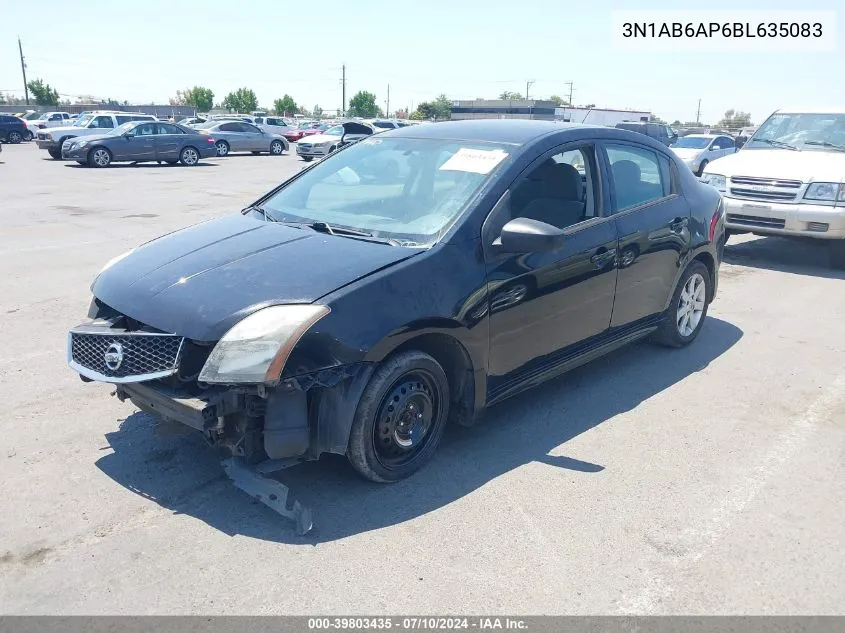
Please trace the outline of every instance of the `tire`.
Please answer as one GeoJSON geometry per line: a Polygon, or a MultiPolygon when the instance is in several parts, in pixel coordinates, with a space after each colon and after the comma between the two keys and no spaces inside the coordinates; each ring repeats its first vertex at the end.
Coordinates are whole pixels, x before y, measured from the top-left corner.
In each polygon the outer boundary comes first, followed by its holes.
{"type": "Polygon", "coordinates": [[[228,155],[230,150],[230,146],[225,140],[220,140],[215,143],[216,148],[218,157],[224,157],[228,155]]]}
{"type": "MultiPolygon", "coordinates": [[[[192,146],[187,146],[181,149],[179,161],[182,165],[191,167],[197,165],[200,159],[200,154],[198,150],[192,146]]],[[[178,161],[172,161],[171,164],[174,164],[178,161]]]]}
{"type": "Polygon", "coordinates": [[[270,149],[270,154],[274,156],[278,156],[283,154],[284,148],[284,144],[279,140],[275,140],[271,142],[270,149]]]}
{"type": "Polygon", "coordinates": [[[840,270],[845,270],[845,240],[832,240],[828,246],[831,266],[835,269],[840,270]]]}
{"type": "Polygon", "coordinates": [[[311,162],[313,159],[313,157],[311,156],[304,156],[302,157],[305,162],[311,162]]]}
{"type": "Polygon", "coordinates": [[[680,348],[690,344],[698,335],[705,321],[709,304],[708,300],[711,294],[711,286],[712,282],[709,271],[701,261],[693,260],[686,269],[680,279],[673,295],[665,318],[654,335],[654,341],[665,346],[680,348]],[[691,290],[693,296],[692,300],[685,299],[691,290]]]}
{"type": "Polygon", "coordinates": [[[29,130],[28,130],[24,133],[23,137],[23,141],[32,141],[34,137],[33,133],[29,130]]]}
{"type": "Polygon", "coordinates": [[[88,158],[88,165],[95,168],[105,168],[110,165],[112,158],[111,152],[106,148],[102,146],[96,146],[89,151],[88,158]]]}
{"type": "Polygon", "coordinates": [[[50,149],[49,148],[48,153],[53,159],[57,160],[61,160],[62,159],[61,150],[50,149]]]}
{"type": "Polygon", "coordinates": [[[703,160],[696,174],[698,177],[702,177],[705,167],[708,165],[709,161],[707,160],[703,160]]]}
{"type": "Polygon", "coordinates": [[[16,130],[13,130],[8,133],[7,138],[7,142],[11,144],[18,144],[22,142],[23,138],[22,134],[16,130]]]}
{"type": "Polygon", "coordinates": [[[357,407],[350,434],[347,456],[351,464],[364,478],[381,483],[394,482],[409,477],[431,459],[440,441],[449,412],[449,384],[444,370],[436,360],[427,354],[411,350],[390,357],[377,368],[364,391],[357,407]]]}

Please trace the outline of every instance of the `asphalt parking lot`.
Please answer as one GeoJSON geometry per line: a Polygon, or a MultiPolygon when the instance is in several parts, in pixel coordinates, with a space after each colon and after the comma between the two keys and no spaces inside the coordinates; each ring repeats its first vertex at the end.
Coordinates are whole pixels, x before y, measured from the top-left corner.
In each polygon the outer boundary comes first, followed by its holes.
{"type": "Polygon", "coordinates": [[[0,612],[36,614],[319,614],[476,613],[551,614],[842,614],[845,591],[845,375],[843,326],[845,274],[829,269],[824,249],[772,238],[736,237],[728,247],[717,300],[697,342],[678,352],[639,343],[489,410],[482,426],[450,429],[432,465],[408,480],[387,487],[360,480],[342,458],[328,458],[278,475],[314,511],[315,531],[296,537],[291,525],[232,486],[200,438],[159,429],[151,418],[109,396],[109,387],[83,383],[65,364],[67,329],[85,319],[91,279],[108,259],[155,236],[239,209],[304,164],[294,156],[230,156],[191,168],[145,165],[96,170],[50,160],[31,143],[4,147],[0,159],[0,401],[5,405],[0,436],[0,612]]]}

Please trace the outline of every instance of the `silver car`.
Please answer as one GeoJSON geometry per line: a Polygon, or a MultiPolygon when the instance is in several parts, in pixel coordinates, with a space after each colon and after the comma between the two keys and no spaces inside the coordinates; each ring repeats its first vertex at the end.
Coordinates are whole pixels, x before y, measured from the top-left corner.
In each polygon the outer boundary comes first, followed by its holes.
{"type": "Polygon", "coordinates": [[[211,121],[198,130],[200,133],[212,135],[215,139],[215,144],[218,156],[226,156],[231,152],[251,152],[255,154],[267,152],[273,155],[280,155],[285,151],[289,151],[289,143],[282,135],[265,131],[252,124],[242,121],[225,120],[221,121],[211,121]]]}
{"type": "Polygon", "coordinates": [[[699,176],[703,173],[704,168],[712,161],[737,151],[736,145],[733,139],[729,136],[717,134],[691,134],[678,139],[670,148],[693,173],[699,176]]]}

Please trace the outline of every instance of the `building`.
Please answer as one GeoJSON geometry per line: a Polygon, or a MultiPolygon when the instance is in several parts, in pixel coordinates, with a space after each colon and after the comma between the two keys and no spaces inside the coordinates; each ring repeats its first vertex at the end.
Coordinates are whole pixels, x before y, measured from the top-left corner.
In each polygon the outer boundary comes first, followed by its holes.
{"type": "Polygon", "coordinates": [[[527,119],[583,123],[612,126],[622,121],[648,121],[652,113],[643,111],[557,106],[555,102],[543,100],[466,100],[453,102],[451,120],[484,119],[527,119]]]}
{"type": "Polygon", "coordinates": [[[564,106],[555,108],[555,120],[576,123],[583,123],[595,125],[614,126],[618,123],[628,121],[650,121],[651,112],[627,110],[577,107],[564,106]]]}
{"type": "Polygon", "coordinates": [[[470,101],[454,101],[452,105],[451,120],[483,119],[517,119],[556,120],[555,114],[556,104],[552,101],[530,100],[474,100],[470,101]]]}

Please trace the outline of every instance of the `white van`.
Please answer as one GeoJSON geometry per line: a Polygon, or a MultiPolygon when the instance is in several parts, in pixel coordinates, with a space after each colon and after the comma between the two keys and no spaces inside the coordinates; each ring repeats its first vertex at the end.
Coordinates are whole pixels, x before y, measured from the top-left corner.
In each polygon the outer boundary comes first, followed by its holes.
{"type": "Polygon", "coordinates": [[[749,232],[754,234],[789,236],[827,240],[833,266],[845,270],[845,108],[837,109],[798,109],[778,110],[765,121],[738,152],[708,163],[700,180],[717,188],[723,194],[728,234],[749,232]]]}

